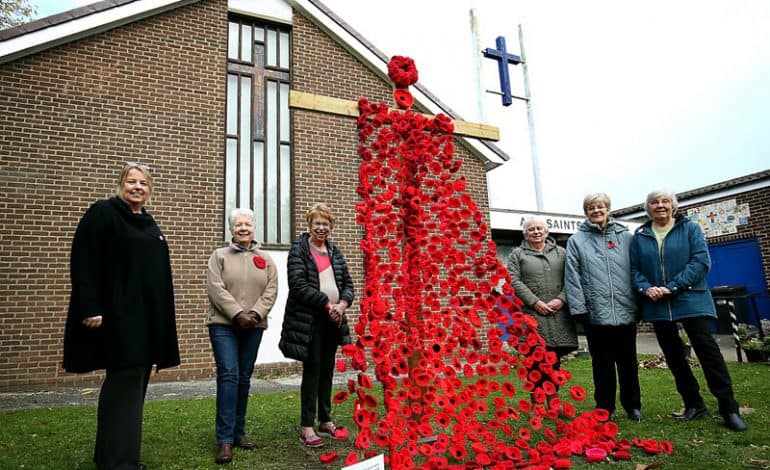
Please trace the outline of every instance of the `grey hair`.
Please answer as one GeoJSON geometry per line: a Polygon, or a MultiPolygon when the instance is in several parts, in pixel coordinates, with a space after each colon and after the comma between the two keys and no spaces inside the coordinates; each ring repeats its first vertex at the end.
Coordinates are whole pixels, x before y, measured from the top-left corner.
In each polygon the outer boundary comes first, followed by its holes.
{"type": "Polygon", "coordinates": [[[669,190],[664,188],[660,188],[649,192],[646,198],[645,205],[645,211],[650,218],[652,218],[652,214],[650,210],[650,202],[661,197],[666,197],[670,199],[672,203],[672,209],[673,207],[672,215],[677,213],[678,208],[679,204],[676,194],[669,190]]]}
{"type": "Polygon", "coordinates": [[[609,211],[611,208],[611,199],[606,193],[602,192],[598,192],[594,193],[590,193],[586,195],[583,201],[583,210],[585,214],[589,205],[594,202],[602,202],[606,207],[609,211]]]}
{"type": "Polygon", "coordinates": [[[524,221],[522,225],[522,232],[526,232],[529,225],[534,222],[538,222],[542,224],[542,225],[545,229],[546,233],[549,233],[548,226],[547,228],[546,222],[542,217],[536,216],[528,216],[524,221]]]}
{"type": "Polygon", "coordinates": [[[234,226],[236,217],[243,215],[248,216],[255,225],[255,218],[254,213],[251,209],[247,208],[235,208],[230,212],[228,220],[229,225],[231,233],[232,233],[234,226]]]}

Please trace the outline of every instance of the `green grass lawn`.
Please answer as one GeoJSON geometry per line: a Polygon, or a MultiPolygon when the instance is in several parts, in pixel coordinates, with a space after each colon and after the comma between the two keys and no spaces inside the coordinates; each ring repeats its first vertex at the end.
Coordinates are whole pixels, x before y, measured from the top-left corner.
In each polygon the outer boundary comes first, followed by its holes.
{"type": "MultiPolygon", "coordinates": [[[[726,429],[717,416],[687,423],[675,422],[670,413],[680,410],[682,405],[668,370],[640,370],[643,410],[647,419],[640,423],[630,422],[622,413],[615,417],[620,430],[619,438],[667,439],[675,446],[673,455],[648,456],[635,449],[633,461],[589,465],[580,457],[572,457],[573,468],[601,468],[610,465],[615,469],[635,469],[636,465],[656,464],[665,469],[719,469],[770,468],[770,432],[767,425],[770,418],[770,368],[766,365],[730,363],[730,368],[738,400],[744,408],[749,430],[743,433],[733,433],[726,429]]],[[[0,469],[48,469],[95,468],[91,461],[95,428],[95,406],[48,409],[34,409],[0,413],[0,469]]],[[[353,449],[352,440],[329,442],[322,449],[307,449],[298,442],[299,391],[251,396],[246,430],[259,447],[254,451],[235,450],[233,463],[225,467],[236,469],[340,469],[343,457],[353,449]],[[320,465],[318,455],[332,450],[337,451],[342,457],[331,466],[320,465]]],[[[146,403],[144,417],[143,460],[150,469],[202,469],[217,468],[213,461],[216,448],[214,437],[214,398],[159,401],[146,403]]],[[[565,365],[575,375],[570,383],[584,386],[589,396],[578,410],[589,409],[593,406],[590,362],[586,359],[573,359],[565,365]]],[[[352,430],[350,402],[335,407],[335,420],[352,430]]],[[[716,401],[705,389],[703,395],[710,409],[716,412],[716,401]]],[[[705,388],[702,372],[696,368],[695,373],[705,388]]]]}

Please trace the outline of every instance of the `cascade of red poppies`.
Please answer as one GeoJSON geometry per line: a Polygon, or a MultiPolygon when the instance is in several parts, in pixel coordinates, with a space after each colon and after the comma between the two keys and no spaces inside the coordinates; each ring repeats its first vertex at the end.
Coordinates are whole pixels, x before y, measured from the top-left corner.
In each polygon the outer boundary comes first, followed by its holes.
{"type": "MultiPolygon", "coordinates": [[[[586,397],[579,385],[568,388],[569,397],[547,399],[572,376],[567,370],[553,370],[556,355],[546,351],[535,320],[520,311],[507,271],[499,259],[481,211],[466,190],[466,180],[457,174],[463,164],[454,155],[452,121],[442,113],[431,119],[409,109],[414,101],[407,88],[418,80],[413,60],[396,55],[387,67],[395,86],[394,97],[401,110],[390,110],[386,104],[359,99],[359,176],[357,218],[365,233],[360,245],[364,255],[365,285],[360,306],[361,316],[355,327],[357,342],[342,349],[359,376],[333,398],[339,404],[352,395],[357,451],[349,454],[344,461],[349,465],[364,457],[384,452],[391,469],[418,468],[516,467],[569,468],[571,455],[581,455],[589,461],[630,458],[631,441],[615,439],[618,429],[603,409],[576,416],[572,402],[586,397]],[[383,404],[373,394],[367,359],[374,365],[374,376],[383,387],[383,404]]],[[[651,453],[672,450],[669,443],[637,440],[636,445],[651,453]]]]}

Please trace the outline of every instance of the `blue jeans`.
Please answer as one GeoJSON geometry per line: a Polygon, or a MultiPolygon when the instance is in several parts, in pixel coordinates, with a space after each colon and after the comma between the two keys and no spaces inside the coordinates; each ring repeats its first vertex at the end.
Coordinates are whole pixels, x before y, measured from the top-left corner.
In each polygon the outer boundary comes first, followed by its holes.
{"type": "Polygon", "coordinates": [[[208,328],[217,370],[216,427],[216,438],[217,444],[234,443],[236,438],[245,436],[245,418],[250,386],[250,381],[264,329],[256,328],[246,331],[235,331],[232,327],[223,325],[212,325],[208,328]]]}

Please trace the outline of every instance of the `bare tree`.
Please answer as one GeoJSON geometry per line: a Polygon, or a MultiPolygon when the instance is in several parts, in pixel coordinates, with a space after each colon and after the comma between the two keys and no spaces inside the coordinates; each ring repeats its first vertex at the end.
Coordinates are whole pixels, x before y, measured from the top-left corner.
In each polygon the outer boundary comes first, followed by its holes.
{"type": "Polygon", "coordinates": [[[37,8],[30,4],[30,0],[0,0],[0,30],[20,25],[31,20],[32,16],[37,12],[37,8]]]}

